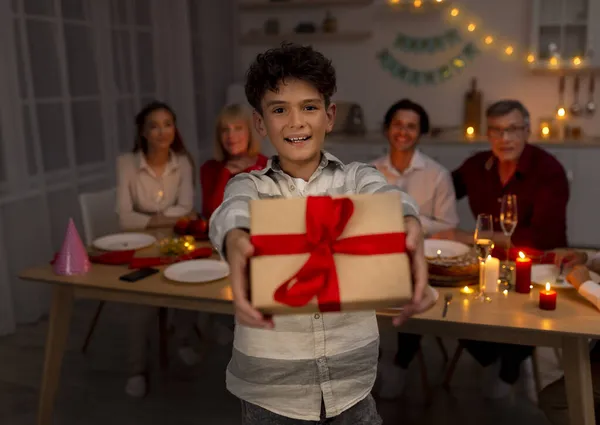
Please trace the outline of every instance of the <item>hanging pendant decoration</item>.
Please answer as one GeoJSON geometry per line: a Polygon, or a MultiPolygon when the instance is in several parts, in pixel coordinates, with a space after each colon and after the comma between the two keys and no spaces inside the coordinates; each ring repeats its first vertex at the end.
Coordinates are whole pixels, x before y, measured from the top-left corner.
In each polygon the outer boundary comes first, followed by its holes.
{"type": "Polygon", "coordinates": [[[458,74],[476,57],[480,54],[480,50],[472,43],[467,43],[458,54],[437,68],[425,70],[414,69],[397,60],[388,49],[383,49],[375,55],[383,68],[389,72],[395,77],[400,79],[407,83],[415,86],[424,85],[433,85],[445,82],[449,79],[458,74]]]}
{"type": "Polygon", "coordinates": [[[431,54],[448,50],[450,48],[462,42],[462,38],[457,29],[451,29],[438,36],[428,37],[414,37],[401,33],[398,34],[394,43],[394,47],[406,52],[421,54],[422,53],[427,53],[431,54]]]}

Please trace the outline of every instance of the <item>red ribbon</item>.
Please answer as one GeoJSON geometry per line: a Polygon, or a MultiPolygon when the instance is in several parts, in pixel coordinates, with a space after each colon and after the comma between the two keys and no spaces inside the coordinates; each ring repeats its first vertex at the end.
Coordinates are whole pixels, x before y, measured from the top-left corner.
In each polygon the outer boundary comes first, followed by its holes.
{"type": "Polygon", "coordinates": [[[379,255],[406,252],[406,234],[401,232],[366,235],[338,239],[352,216],[354,209],[353,202],[347,198],[333,198],[326,196],[307,197],[306,216],[306,234],[252,235],[251,240],[255,250],[254,256],[287,255],[310,253],[308,260],[295,274],[280,285],[274,293],[275,301],[294,307],[300,307],[308,304],[316,295],[320,311],[341,311],[339,285],[333,254],[366,255],[379,255]]]}

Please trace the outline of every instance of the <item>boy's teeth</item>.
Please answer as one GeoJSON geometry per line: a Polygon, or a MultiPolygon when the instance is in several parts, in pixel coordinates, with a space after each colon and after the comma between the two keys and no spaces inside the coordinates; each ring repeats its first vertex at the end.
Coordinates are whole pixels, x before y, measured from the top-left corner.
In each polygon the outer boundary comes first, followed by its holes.
{"type": "Polygon", "coordinates": [[[308,139],[308,136],[304,137],[298,137],[288,138],[286,139],[292,142],[297,142],[304,141],[308,139]]]}

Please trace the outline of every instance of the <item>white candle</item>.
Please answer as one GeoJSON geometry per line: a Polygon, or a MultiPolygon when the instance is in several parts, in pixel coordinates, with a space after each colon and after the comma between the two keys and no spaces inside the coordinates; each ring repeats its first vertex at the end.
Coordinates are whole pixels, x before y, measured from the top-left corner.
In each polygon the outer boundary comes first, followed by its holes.
{"type": "Polygon", "coordinates": [[[499,259],[493,258],[490,254],[485,261],[484,272],[484,292],[498,292],[498,284],[500,263],[499,259]]]}

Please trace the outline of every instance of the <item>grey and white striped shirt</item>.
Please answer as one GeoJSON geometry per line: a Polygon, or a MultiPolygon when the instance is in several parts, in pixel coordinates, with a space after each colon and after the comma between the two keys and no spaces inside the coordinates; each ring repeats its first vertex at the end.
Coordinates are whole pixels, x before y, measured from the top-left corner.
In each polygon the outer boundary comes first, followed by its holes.
{"type": "MultiPolygon", "coordinates": [[[[232,357],[227,369],[226,376],[228,390],[239,398],[289,418],[312,421],[319,421],[322,400],[328,417],[337,416],[366,397],[371,391],[376,375],[379,341],[378,327],[374,311],[363,312],[290,315],[274,317],[275,330],[256,329],[240,325],[236,326],[232,357]]],[[[276,156],[271,159],[264,170],[239,175],[230,180],[226,188],[223,202],[210,219],[210,240],[223,256],[224,237],[233,228],[250,228],[248,202],[254,199],[303,197],[311,195],[337,195],[399,191],[398,187],[388,184],[384,176],[372,166],[360,163],[344,164],[331,154],[324,152],[319,166],[308,182],[298,181],[281,170],[276,156]]],[[[418,216],[418,209],[411,198],[403,194],[404,215],[418,216]]]]}

